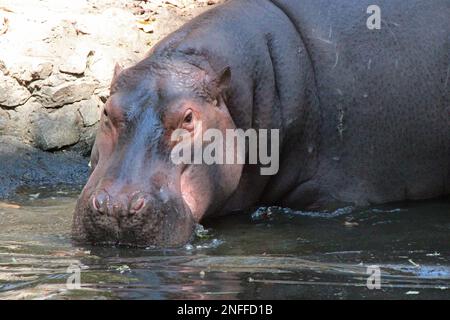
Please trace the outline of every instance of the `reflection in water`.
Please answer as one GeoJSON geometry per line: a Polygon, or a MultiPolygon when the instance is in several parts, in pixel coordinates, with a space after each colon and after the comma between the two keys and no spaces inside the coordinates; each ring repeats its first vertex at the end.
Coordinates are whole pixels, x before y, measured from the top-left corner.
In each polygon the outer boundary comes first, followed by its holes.
{"type": "Polygon", "coordinates": [[[207,299],[258,298],[264,299],[303,298],[343,299],[348,298],[450,298],[450,254],[449,250],[450,230],[450,202],[438,201],[379,206],[375,208],[358,209],[349,207],[330,213],[299,212],[281,208],[261,208],[252,214],[232,216],[207,223],[208,233],[200,229],[197,239],[183,248],[166,250],[104,247],[75,247],[70,240],[70,225],[78,190],[48,190],[43,188],[22,193],[9,203],[0,203],[0,299],[121,299],[207,299]],[[81,290],[67,290],[68,268],[71,264],[81,267],[81,290]],[[381,290],[367,289],[367,268],[371,265],[379,266],[381,271],[381,290]]]}

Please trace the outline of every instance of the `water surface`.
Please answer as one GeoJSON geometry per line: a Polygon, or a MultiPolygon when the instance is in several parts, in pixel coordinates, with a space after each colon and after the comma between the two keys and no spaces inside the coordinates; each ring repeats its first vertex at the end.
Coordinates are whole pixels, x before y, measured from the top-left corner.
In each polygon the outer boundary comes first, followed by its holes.
{"type": "Polygon", "coordinates": [[[298,212],[277,208],[261,208],[254,213],[232,216],[209,222],[205,225],[206,232],[198,232],[198,236],[188,245],[179,249],[166,250],[79,246],[72,245],[70,238],[70,228],[73,210],[79,190],[61,189],[51,190],[43,188],[23,192],[6,204],[0,202],[0,299],[253,299],[367,299],[450,299],[450,202],[442,200],[380,206],[366,209],[345,208],[331,213],[298,212]],[[381,273],[381,289],[367,289],[367,266],[379,266],[381,273]],[[69,289],[66,283],[75,268],[80,268],[81,289],[69,289]]]}

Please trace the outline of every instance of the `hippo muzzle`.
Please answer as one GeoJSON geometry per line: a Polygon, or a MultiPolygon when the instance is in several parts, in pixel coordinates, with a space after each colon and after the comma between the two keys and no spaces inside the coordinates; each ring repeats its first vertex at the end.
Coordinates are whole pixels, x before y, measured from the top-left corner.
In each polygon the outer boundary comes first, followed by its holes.
{"type": "Polygon", "coordinates": [[[176,247],[184,244],[190,240],[195,223],[189,209],[183,202],[181,197],[163,188],[149,192],[136,191],[132,192],[126,192],[122,190],[113,193],[112,188],[97,188],[93,190],[85,189],[77,204],[73,227],[73,236],[75,240],[95,244],[113,245],[154,246],[176,247]]]}

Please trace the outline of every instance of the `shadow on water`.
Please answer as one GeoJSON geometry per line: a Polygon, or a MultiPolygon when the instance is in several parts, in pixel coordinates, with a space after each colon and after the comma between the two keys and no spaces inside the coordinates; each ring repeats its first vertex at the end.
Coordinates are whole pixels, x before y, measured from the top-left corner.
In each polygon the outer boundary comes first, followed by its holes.
{"type": "Polygon", "coordinates": [[[198,229],[196,239],[183,248],[167,250],[102,247],[76,247],[70,242],[70,225],[78,189],[52,189],[41,188],[20,193],[11,201],[15,206],[0,204],[0,299],[169,299],[192,299],[259,298],[263,299],[302,298],[344,299],[383,298],[417,299],[450,298],[450,254],[449,250],[450,230],[450,202],[445,200],[389,205],[362,209],[346,208],[330,213],[297,212],[281,208],[260,208],[252,214],[242,214],[208,222],[204,230],[198,229]],[[381,272],[381,289],[368,290],[367,285],[367,266],[378,266],[381,272]],[[69,266],[80,267],[81,289],[69,289],[65,283],[71,275],[69,266]]]}

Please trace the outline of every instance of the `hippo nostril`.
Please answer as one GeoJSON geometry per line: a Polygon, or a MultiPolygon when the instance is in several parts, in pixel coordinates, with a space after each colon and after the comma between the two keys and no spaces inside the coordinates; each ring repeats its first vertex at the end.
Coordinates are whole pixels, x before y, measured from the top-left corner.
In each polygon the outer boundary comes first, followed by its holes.
{"type": "Polygon", "coordinates": [[[95,210],[100,212],[101,208],[100,210],[100,204],[97,198],[95,197],[92,198],[92,203],[94,210],[95,210]]]}
{"type": "Polygon", "coordinates": [[[144,205],[144,201],[145,202],[143,198],[140,198],[136,203],[133,208],[136,211],[138,211],[142,209],[144,205]]]}
{"type": "Polygon", "coordinates": [[[92,206],[95,211],[101,214],[105,213],[108,200],[109,199],[107,194],[104,192],[99,192],[92,196],[92,206]]]}
{"type": "Polygon", "coordinates": [[[133,199],[131,203],[129,212],[132,214],[138,213],[140,211],[145,207],[145,198],[142,196],[140,196],[134,199],[133,199]]]}

